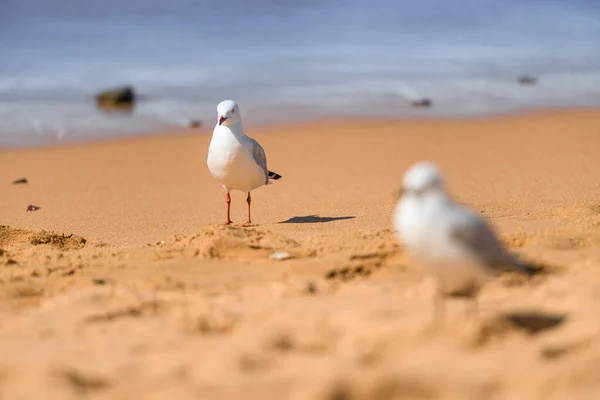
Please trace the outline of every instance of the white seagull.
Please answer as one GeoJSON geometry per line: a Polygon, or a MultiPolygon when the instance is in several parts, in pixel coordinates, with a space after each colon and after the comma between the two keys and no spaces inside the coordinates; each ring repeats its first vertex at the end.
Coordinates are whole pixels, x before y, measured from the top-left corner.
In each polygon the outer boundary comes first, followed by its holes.
{"type": "Polygon", "coordinates": [[[208,169],[216,180],[220,182],[226,192],[227,214],[226,226],[231,224],[230,213],[231,198],[230,190],[238,190],[247,192],[248,216],[247,224],[251,224],[251,191],[261,186],[270,184],[270,179],[277,180],[282,176],[267,169],[267,160],[264,150],[258,142],[244,133],[241,118],[239,107],[234,100],[225,100],[218,104],[217,108],[218,118],[209,147],[207,161],[208,169]]]}
{"type": "Polygon", "coordinates": [[[442,174],[437,166],[430,162],[417,162],[405,172],[401,197],[394,212],[393,223],[397,237],[416,261],[437,279],[436,314],[442,314],[442,300],[445,295],[470,297],[475,305],[475,297],[487,279],[506,269],[518,270],[529,273],[534,272],[531,268],[523,264],[506,250],[488,223],[478,214],[456,203],[449,197],[442,174]]]}

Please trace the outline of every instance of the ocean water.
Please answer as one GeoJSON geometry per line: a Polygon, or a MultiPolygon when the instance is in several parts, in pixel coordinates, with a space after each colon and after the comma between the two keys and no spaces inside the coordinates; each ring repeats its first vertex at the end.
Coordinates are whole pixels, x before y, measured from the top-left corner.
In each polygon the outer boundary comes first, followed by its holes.
{"type": "Polygon", "coordinates": [[[185,125],[192,119],[200,119],[209,127],[214,123],[217,103],[224,99],[238,99],[246,122],[253,123],[325,116],[473,116],[542,107],[600,106],[600,1],[594,0],[377,0],[231,0],[227,1],[161,0],[1,0],[0,5],[0,146],[40,145],[154,131],[185,125]],[[132,84],[143,98],[131,116],[100,113],[93,104],[96,91],[124,84],[132,84]],[[434,104],[430,109],[412,109],[409,101],[422,97],[431,98],[434,104]],[[519,74],[531,74],[540,80],[535,86],[520,86],[516,79],[519,74]]]}

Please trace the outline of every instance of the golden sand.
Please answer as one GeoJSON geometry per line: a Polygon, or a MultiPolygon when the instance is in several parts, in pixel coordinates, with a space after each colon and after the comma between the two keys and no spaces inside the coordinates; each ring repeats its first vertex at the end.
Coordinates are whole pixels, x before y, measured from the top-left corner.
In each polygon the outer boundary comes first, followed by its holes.
{"type": "MultiPolygon", "coordinates": [[[[215,399],[524,399],[600,399],[600,110],[555,110],[522,115],[466,120],[325,120],[259,128],[248,131],[266,148],[270,169],[283,175],[283,179],[253,192],[253,227],[224,227],[225,201],[221,186],[211,178],[205,163],[210,134],[205,128],[156,136],[40,149],[1,150],[0,155],[0,340],[0,398],[215,399]],[[446,326],[432,327],[432,283],[393,239],[390,219],[404,170],[412,163],[425,158],[443,167],[453,196],[489,217],[510,249],[547,268],[533,279],[505,276],[490,282],[481,293],[478,317],[466,315],[464,301],[450,300],[446,326]],[[275,252],[286,252],[291,258],[278,261],[269,257],[275,252]],[[11,181],[26,176],[28,184],[12,185],[11,181]],[[29,204],[41,209],[26,213],[29,204]]],[[[245,195],[233,193],[232,216],[234,222],[245,222],[245,195]]]]}

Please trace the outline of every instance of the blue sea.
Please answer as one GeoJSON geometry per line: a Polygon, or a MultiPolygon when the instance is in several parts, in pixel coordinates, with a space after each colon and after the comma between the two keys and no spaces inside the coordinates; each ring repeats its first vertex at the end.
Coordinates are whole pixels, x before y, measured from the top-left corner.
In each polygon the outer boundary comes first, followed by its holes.
{"type": "Polygon", "coordinates": [[[40,145],[157,131],[187,125],[192,118],[202,120],[209,129],[214,124],[217,103],[225,98],[238,100],[245,120],[248,124],[331,116],[476,116],[546,107],[600,106],[600,0],[253,0],[0,0],[0,147],[40,145]],[[98,91],[125,84],[133,85],[142,98],[132,115],[106,114],[95,109],[94,96],[98,91]],[[423,96],[433,100],[433,108],[415,109],[409,103],[423,96]],[[518,85],[517,76],[527,74],[539,78],[537,85],[518,85]]]}

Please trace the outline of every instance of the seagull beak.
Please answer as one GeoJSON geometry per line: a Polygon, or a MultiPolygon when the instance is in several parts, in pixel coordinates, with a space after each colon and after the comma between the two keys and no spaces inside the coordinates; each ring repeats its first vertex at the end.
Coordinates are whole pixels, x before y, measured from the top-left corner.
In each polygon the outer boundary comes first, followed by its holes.
{"type": "Polygon", "coordinates": [[[219,121],[219,125],[220,125],[226,120],[228,119],[224,116],[220,116],[219,121]]]}

